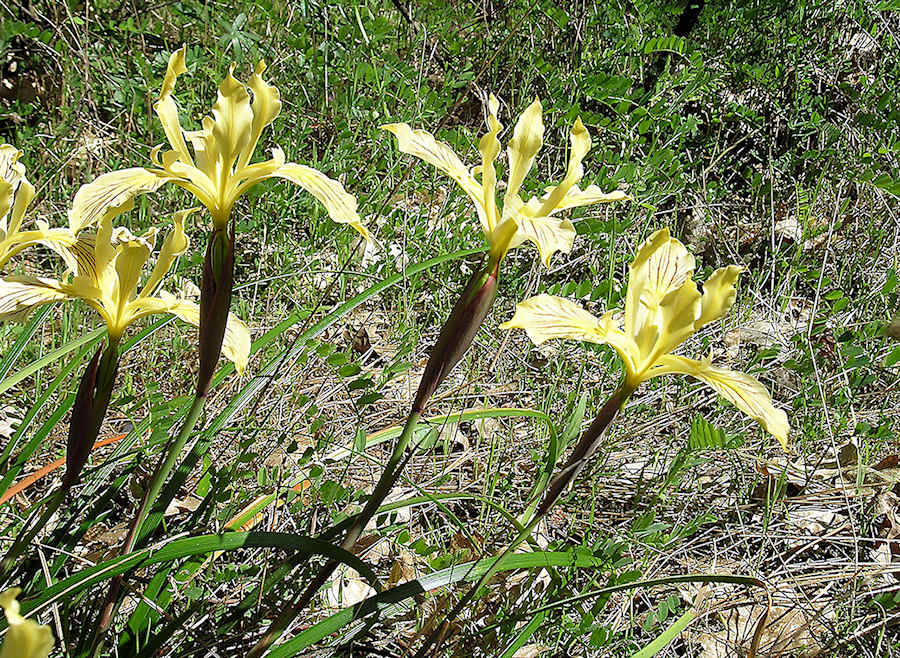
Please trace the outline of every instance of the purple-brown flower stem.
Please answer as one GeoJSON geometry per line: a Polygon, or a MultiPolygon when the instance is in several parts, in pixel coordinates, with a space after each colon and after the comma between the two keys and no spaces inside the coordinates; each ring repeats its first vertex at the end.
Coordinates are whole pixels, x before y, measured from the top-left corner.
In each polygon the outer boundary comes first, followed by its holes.
{"type": "MultiPolygon", "coordinates": [[[[496,296],[500,263],[489,260],[487,265],[482,267],[472,275],[442,328],[432,350],[403,430],[394,447],[390,458],[363,509],[357,516],[341,542],[340,547],[351,552],[360,536],[401,476],[405,462],[404,457],[424,409],[434,392],[468,350],[479,330],[496,296]]],[[[332,575],[340,563],[332,559],[322,567],[297,600],[284,609],[263,637],[248,654],[248,658],[259,658],[279,638],[296,616],[306,608],[316,594],[332,575]]]]}
{"type": "Polygon", "coordinates": [[[630,384],[623,384],[613,394],[598,412],[591,424],[584,432],[566,463],[549,484],[542,500],[530,521],[446,616],[440,625],[436,627],[416,653],[414,658],[426,658],[434,645],[432,653],[436,653],[450,632],[452,622],[470,603],[477,592],[496,572],[505,557],[514,551],[521,543],[527,539],[564,492],[588,463],[599,447],[604,433],[634,390],[630,384]]]}
{"type": "MultiPolygon", "coordinates": [[[[5,575],[39,532],[43,529],[65,500],[67,493],[78,481],[104,421],[115,382],[119,356],[118,341],[108,337],[106,347],[98,348],[82,376],[72,409],[66,449],[66,469],[61,484],[47,502],[39,520],[18,536],[0,563],[0,575],[5,575]]],[[[30,526],[27,522],[24,530],[30,526]]]]}
{"type": "MultiPolygon", "coordinates": [[[[201,287],[199,341],[199,365],[195,396],[188,414],[177,435],[167,448],[162,460],[156,468],[145,492],[120,553],[126,554],[132,551],[137,543],[145,538],[155,529],[162,517],[163,510],[153,510],[154,504],[203,412],[211,380],[220,357],[230,308],[233,287],[234,245],[233,228],[213,227],[209,237],[203,268],[201,287]]],[[[124,576],[120,575],[112,580],[103,604],[95,633],[93,650],[96,655],[102,644],[102,639],[114,616],[124,576]]]]}

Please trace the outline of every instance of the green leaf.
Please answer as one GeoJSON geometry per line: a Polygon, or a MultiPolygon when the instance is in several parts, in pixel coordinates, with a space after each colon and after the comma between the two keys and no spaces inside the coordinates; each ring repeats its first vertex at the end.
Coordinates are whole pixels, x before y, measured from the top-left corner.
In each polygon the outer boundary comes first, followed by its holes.
{"type": "Polygon", "coordinates": [[[884,363],[884,367],[888,368],[893,366],[900,362],[900,346],[896,346],[892,351],[885,359],[884,363]]]}
{"type": "MultiPolygon", "coordinates": [[[[287,533],[269,532],[229,532],[222,535],[210,534],[172,540],[161,546],[156,546],[105,561],[77,573],[41,591],[36,597],[21,601],[23,615],[34,614],[64,597],[69,598],[91,586],[126,572],[159,564],[170,563],[182,558],[244,548],[273,548],[288,549],[338,560],[359,572],[376,589],[380,588],[377,578],[368,565],[353,554],[322,540],[287,533]]],[[[5,620],[0,620],[0,632],[8,626],[5,620]]]]}
{"type": "MultiPolygon", "coordinates": [[[[287,658],[316,643],[352,622],[361,620],[374,614],[379,614],[383,618],[389,618],[412,608],[417,595],[448,585],[462,581],[470,582],[478,580],[482,574],[494,565],[497,559],[492,557],[449,567],[408,582],[366,599],[358,604],[341,610],[284,643],[275,646],[266,654],[267,658],[287,658]]],[[[569,552],[533,552],[507,555],[501,561],[497,571],[554,567],[596,568],[609,565],[604,559],[585,554],[569,552]]]]}

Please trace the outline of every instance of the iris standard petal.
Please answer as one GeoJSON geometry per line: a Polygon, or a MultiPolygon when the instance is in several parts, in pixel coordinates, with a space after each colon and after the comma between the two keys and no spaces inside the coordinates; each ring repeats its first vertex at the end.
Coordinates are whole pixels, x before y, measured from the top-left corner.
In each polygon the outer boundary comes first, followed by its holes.
{"type": "Polygon", "coordinates": [[[184,229],[185,219],[191,214],[199,210],[199,208],[193,208],[177,212],[173,217],[174,228],[167,234],[159,253],[150,276],[145,283],[140,294],[141,297],[152,295],[171,268],[175,259],[187,249],[189,241],[184,229]]]}
{"type": "Polygon", "coordinates": [[[5,231],[9,234],[19,231],[26,211],[33,200],[35,195],[35,189],[28,180],[23,177],[15,184],[14,198],[11,211],[8,213],[5,231]]]}
{"type": "Polygon", "coordinates": [[[722,317],[731,309],[736,297],[736,290],[735,285],[742,270],[739,266],[732,265],[716,270],[703,285],[703,292],[701,300],[701,313],[695,324],[695,330],[703,326],[722,317]]]}
{"type": "Polygon", "coordinates": [[[22,151],[9,144],[2,144],[0,147],[0,178],[14,188],[17,183],[24,178],[26,174],[26,170],[23,164],[17,161],[22,155],[22,151]]]}
{"type": "MultiPolygon", "coordinates": [[[[610,203],[620,201],[632,200],[631,196],[621,190],[617,190],[608,193],[604,192],[597,185],[590,185],[582,191],[577,184],[572,186],[570,190],[559,200],[551,210],[550,215],[566,209],[602,203],[610,203]]],[[[547,194],[541,199],[541,204],[537,203],[533,204],[529,203],[528,207],[535,215],[539,211],[542,203],[546,202],[556,188],[548,188],[547,194]]]]}
{"type": "Polygon", "coordinates": [[[166,72],[158,101],[154,105],[154,109],[162,125],[169,143],[180,159],[187,164],[193,164],[191,157],[184,139],[183,131],[180,125],[178,114],[178,110],[172,95],[178,76],[187,72],[185,60],[185,46],[172,53],[169,58],[166,72]]]}
{"type": "Polygon", "coordinates": [[[479,141],[479,150],[482,156],[482,163],[480,168],[482,192],[483,193],[482,206],[485,212],[486,224],[482,227],[489,241],[497,224],[496,191],[497,176],[494,162],[500,150],[500,143],[497,137],[502,128],[497,116],[499,108],[499,102],[492,93],[488,102],[488,115],[487,120],[488,130],[479,141]]]}
{"type": "Polygon", "coordinates": [[[693,280],[688,279],[681,286],[670,292],[660,301],[653,324],[658,328],[659,333],[652,351],[648,356],[648,367],[661,354],[669,353],[680,345],[696,331],[695,324],[700,313],[700,294],[693,280]]]}
{"type": "Polygon", "coordinates": [[[641,246],[629,269],[629,279],[625,309],[625,333],[636,338],[640,334],[646,334],[645,325],[653,322],[659,305],[665,296],[682,285],[692,275],[694,264],[693,258],[677,240],[671,239],[667,228],[663,228],[650,236],[641,246]]]}
{"type": "Polygon", "coordinates": [[[117,310],[116,316],[119,320],[120,330],[125,329],[124,307],[136,294],[143,267],[151,254],[152,246],[143,240],[128,240],[116,246],[115,268],[117,283],[117,289],[113,301],[117,310]]]}
{"type": "Polygon", "coordinates": [[[658,368],[652,375],[675,373],[685,374],[699,379],[710,386],[719,394],[761,425],[764,429],[778,440],[783,449],[787,450],[789,424],[786,412],[775,407],[768,392],[757,379],[744,373],[716,367],[706,360],[696,360],[678,356],[666,355],[660,359],[658,368]]]}
{"type": "MultiPolygon", "coordinates": [[[[542,107],[539,100],[535,99],[521,114],[513,132],[513,136],[507,146],[509,165],[508,183],[506,193],[507,199],[517,194],[525,177],[533,165],[535,158],[543,143],[544,124],[542,118],[542,107]]],[[[504,200],[504,210],[508,201],[504,200]]]]}
{"type": "Polygon", "coordinates": [[[591,139],[588,131],[579,117],[570,131],[570,140],[571,144],[567,172],[562,182],[551,190],[542,203],[538,215],[547,216],[554,212],[573,186],[583,178],[584,170],[582,163],[591,146],[591,139]]]}
{"type": "Polygon", "coordinates": [[[234,78],[232,64],[227,75],[218,88],[217,100],[212,109],[214,120],[211,126],[210,140],[214,142],[221,161],[217,164],[225,171],[221,175],[226,176],[230,173],[235,161],[249,143],[253,120],[253,113],[250,106],[250,97],[244,85],[234,78]]]}
{"type": "Polygon", "coordinates": [[[248,84],[253,94],[253,100],[251,106],[253,117],[250,137],[237,163],[237,170],[245,167],[251,158],[263,129],[274,121],[280,112],[282,105],[280,98],[280,93],[277,88],[263,80],[262,75],[266,68],[265,62],[260,61],[248,84]]]}

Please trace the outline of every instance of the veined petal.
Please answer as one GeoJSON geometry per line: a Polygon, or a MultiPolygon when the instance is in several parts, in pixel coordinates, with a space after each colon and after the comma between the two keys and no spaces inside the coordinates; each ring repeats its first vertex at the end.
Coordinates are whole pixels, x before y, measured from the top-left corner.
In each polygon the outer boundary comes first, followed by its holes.
{"type": "Polygon", "coordinates": [[[265,63],[260,60],[249,82],[249,86],[254,95],[251,107],[253,113],[252,128],[249,140],[237,163],[237,168],[241,169],[247,165],[255,149],[262,131],[267,126],[273,122],[280,112],[282,105],[278,89],[263,80],[262,75],[266,67],[265,63]]]}
{"type": "Polygon", "coordinates": [[[713,388],[716,392],[750,417],[762,425],[764,429],[779,441],[783,449],[787,450],[787,442],[789,431],[789,423],[786,413],[774,406],[770,395],[758,380],[744,373],[716,367],[706,360],[700,361],[679,356],[667,355],[660,360],[660,364],[651,375],[674,373],[685,374],[699,379],[713,388]]]}
{"type": "Polygon", "coordinates": [[[509,248],[514,248],[526,241],[531,241],[537,246],[542,262],[548,267],[553,254],[557,251],[569,253],[573,245],[576,232],[572,223],[568,220],[564,220],[548,217],[515,217],[518,229],[511,241],[509,248]]]}
{"type": "Polygon", "coordinates": [[[483,202],[483,193],[482,186],[474,178],[457,155],[447,143],[437,141],[429,132],[422,130],[413,130],[407,123],[394,123],[379,127],[394,134],[398,140],[398,147],[401,152],[412,155],[432,165],[456,181],[476,206],[485,233],[489,235],[487,228],[487,215],[483,202]]]}
{"type": "Polygon", "coordinates": [[[509,163],[509,172],[507,189],[505,194],[507,198],[517,194],[525,177],[532,166],[535,158],[542,145],[544,126],[542,119],[542,107],[539,99],[535,99],[522,113],[514,129],[513,136],[507,146],[507,151],[509,163]]]}
{"type": "Polygon", "coordinates": [[[692,276],[695,265],[694,259],[679,241],[671,238],[666,227],[653,234],[643,243],[630,267],[628,290],[626,298],[625,319],[625,333],[635,337],[645,324],[654,320],[660,303],[671,292],[679,288],[692,276]]]}
{"type": "MultiPolygon", "coordinates": [[[[621,190],[605,193],[597,185],[591,185],[583,190],[576,184],[562,197],[550,212],[552,214],[567,209],[602,203],[609,203],[627,200],[633,200],[631,196],[621,190]]],[[[551,187],[546,189],[546,194],[539,200],[535,199],[529,200],[525,212],[535,217],[540,211],[542,206],[555,191],[557,187],[551,187]]]]}
{"type": "Polygon", "coordinates": [[[701,300],[701,313],[695,324],[695,330],[725,315],[731,309],[736,297],[736,290],[735,285],[742,270],[739,266],[733,265],[716,270],[703,285],[703,292],[701,300]]]}
{"type": "Polygon", "coordinates": [[[26,170],[23,164],[18,161],[22,154],[20,150],[9,144],[2,144],[0,147],[0,178],[14,188],[17,183],[24,178],[26,174],[26,170]]]}
{"type": "Polygon", "coordinates": [[[211,140],[215,142],[219,156],[223,161],[219,164],[230,171],[236,159],[248,144],[253,123],[253,112],[250,106],[250,97],[244,85],[233,77],[233,64],[226,77],[219,86],[217,100],[212,109],[214,121],[211,127],[211,140]]]}
{"type": "MultiPolygon", "coordinates": [[[[229,313],[223,343],[222,353],[233,363],[238,374],[242,374],[247,366],[251,344],[249,329],[245,323],[232,313],[229,313]]],[[[163,291],[162,298],[157,300],[167,305],[165,311],[157,311],[172,313],[184,321],[199,328],[200,316],[199,306],[192,302],[177,298],[163,291]]],[[[154,299],[149,297],[147,301],[154,299]]]]}
{"type": "Polygon", "coordinates": [[[550,339],[567,338],[600,344],[606,344],[613,348],[623,360],[628,375],[634,372],[637,355],[637,349],[633,342],[613,323],[611,311],[598,319],[574,303],[563,298],[546,294],[541,294],[517,304],[515,313],[512,319],[500,325],[502,329],[522,328],[537,346],[550,339]]]}
{"type": "Polygon", "coordinates": [[[496,192],[497,177],[494,162],[500,150],[500,143],[497,136],[503,127],[496,116],[499,109],[499,100],[491,93],[488,102],[488,115],[487,120],[488,130],[479,141],[479,150],[482,156],[482,163],[480,168],[483,197],[482,204],[486,214],[487,224],[486,233],[491,234],[497,225],[496,192]]]}
{"type": "Polygon", "coordinates": [[[0,606],[3,610],[8,624],[8,629],[0,647],[0,658],[47,658],[52,650],[54,641],[50,627],[46,625],[40,625],[32,620],[22,617],[19,604],[16,598],[21,592],[21,588],[12,588],[0,593],[0,606]]]}
{"type": "Polygon", "coordinates": [[[0,321],[23,321],[32,309],[43,304],[52,303],[70,297],[62,288],[59,282],[49,278],[26,276],[10,275],[0,280],[0,321]]]}
{"type": "MultiPolygon", "coordinates": [[[[80,232],[69,245],[64,245],[61,241],[47,245],[59,254],[63,259],[69,270],[80,276],[96,281],[98,277],[95,259],[96,235],[85,232],[80,232]]],[[[53,229],[62,231],[67,229],[53,229]]]]}
{"type": "Polygon", "coordinates": [[[176,258],[186,250],[189,244],[184,228],[185,219],[191,214],[195,212],[200,208],[192,208],[177,212],[173,217],[174,228],[166,237],[161,248],[150,276],[145,283],[140,295],[142,298],[153,294],[162,280],[169,271],[176,258]]]}
{"type": "Polygon", "coordinates": [[[570,132],[570,139],[571,145],[567,172],[563,181],[550,192],[542,204],[538,215],[547,216],[554,212],[573,186],[583,178],[584,172],[582,161],[590,149],[591,145],[590,135],[579,116],[570,132]]]}
{"type": "Polygon", "coordinates": [[[169,58],[166,72],[160,94],[159,100],[155,103],[154,108],[163,127],[165,133],[170,144],[181,160],[188,164],[193,164],[191,157],[184,139],[183,132],[179,122],[178,110],[172,95],[178,76],[187,72],[185,61],[185,46],[172,53],[169,58]]]}
{"type": "Polygon", "coordinates": [[[547,294],[540,294],[517,304],[513,318],[501,324],[500,329],[523,328],[534,344],[539,345],[551,339],[571,339],[596,343],[604,342],[598,319],[575,303],[563,298],[547,294]]]}
{"type": "Polygon", "coordinates": [[[69,212],[69,228],[75,234],[84,229],[95,224],[108,209],[115,208],[128,209],[128,205],[137,194],[152,192],[158,189],[166,180],[151,170],[138,167],[109,172],[100,176],[92,182],[82,185],[74,197],[72,207],[69,212]]]}
{"type": "Polygon", "coordinates": [[[287,163],[275,171],[270,175],[284,178],[298,185],[310,193],[324,205],[333,221],[348,224],[360,233],[367,241],[371,242],[372,238],[367,228],[363,225],[357,212],[357,201],[355,196],[346,192],[341,183],[330,178],[314,168],[294,163],[287,163]]]}

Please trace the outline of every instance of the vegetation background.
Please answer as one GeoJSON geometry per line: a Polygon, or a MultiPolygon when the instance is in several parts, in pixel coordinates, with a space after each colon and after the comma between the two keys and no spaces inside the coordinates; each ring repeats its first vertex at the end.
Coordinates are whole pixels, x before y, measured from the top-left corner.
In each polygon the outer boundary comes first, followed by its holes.
{"type": "MultiPolygon", "coordinates": [[[[598,459],[540,531],[539,547],[602,558],[602,566],[507,572],[481,595],[446,648],[447,655],[631,656],[703,597],[707,612],[659,655],[717,657],[744,652],[765,598],[741,585],[671,584],[597,595],[597,588],[682,574],[747,574],[767,582],[776,605],[762,645],[778,655],[900,656],[898,430],[900,346],[889,324],[897,309],[900,172],[900,5],[895,1],[714,1],[377,0],[224,2],[116,0],[2,3],[0,112],[2,138],[22,149],[42,217],[59,226],[77,186],[108,170],[141,164],[164,136],[152,110],[170,52],[186,43],[191,74],[179,80],[178,98],[197,127],[231,61],[242,78],[263,58],[285,105],[265,143],[340,180],[355,195],[382,248],[364,249],[308,196],[283,183],[261,183],[239,206],[236,312],[250,323],[256,343],[249,376],[220,383],[167,515],[166,535],[220,531],[259,496],[278,494],[288,505],[267,504],[237,526],[314,535],[357,508],[386,454],[377,432],[402,421],[431,343],[476,256],[450,260],[396,281],[348,312],[339,304],[417,263],[482,244],[473,211],[449,180],[398,152],[379,124],[398,121],[433,130],[474,163],[487,92],[502,98],[501,119],[508,127],[536,95],[545,104],[546,142],[526,188],[557,180],[564,170],[568,129],[579,115],[594,136],[584,182],[628,190],[636,200],[578,213],[576,247],[544,270],[531,249],[510,254],[492,317],[430,411],[435,415],[511,406],[540,413],[433,423],[430,439],[412,459],[393,514],[384,515],[359,546],[361,556],[390,584],[497,552],[508,539],[547,457],[551,424],[560,433],[601,404],[618,382],[611,351],[567,344],[535,349],[521,334],[496,331],[518,300],[544,290],[577,299],[594,312],[621,305],[627,265],[641,239],[664,224],[695,250],[700,277],[731,262],[746,267],[730,319],[690,344],[690,351],[755,373],[790,414],[793,452],[787,456],[752,423],[692,381],[670,379],[644,387],[615,424],[598,459]]],[[[171,323],[155,323],[124,358],[107,434],[128,437],[96,454],[76,501],[41,540],[30,594],[103,557],[120,544],[148,470],[191,390],[195,333],[171,323]]],[[[308,572],[288,569],[263,596],[258,585],[288,559],[284,550],[243,548],[204,562],[191,557],[136,573],[119,632],[119,655],[241,655],[308,572]]],[[[0,325],[0,490],[63,454],[64,418],[90,345],[50,358],[97,324],[85,309],[67,305],[40,314],[32,325],[0,325]],[[12,350],[24,331],[33,332],[22,353],[12,350]]],[[[419,596],[413,609],[320,641],[355,655],[399,655],[464,589],[450,588],[419,596]]],[[[45,609],[61,647],[77,656],[97,586],[45,609]]],[[[371,593],[357,574],[348,570],[296,632],[371,593]]],[[[48,476],[0,508],[3,543],[54,485],[48,476]]],[[[132,229],[156,224],[188,201],[175,190],[139,201],[132,229]]],[[[196,248],[178,265],[179,287],[198,283],[201,254],[196,248]]],[[[46,270],[45,254],[34,251],[22,270],[46,270]]]]}

